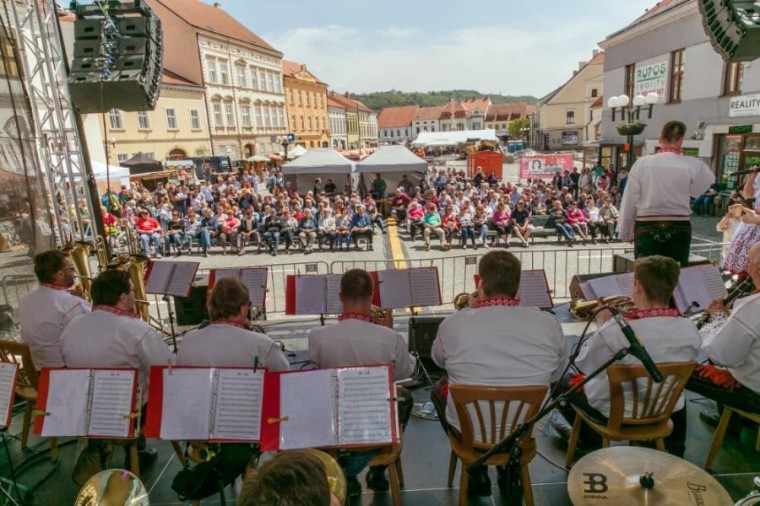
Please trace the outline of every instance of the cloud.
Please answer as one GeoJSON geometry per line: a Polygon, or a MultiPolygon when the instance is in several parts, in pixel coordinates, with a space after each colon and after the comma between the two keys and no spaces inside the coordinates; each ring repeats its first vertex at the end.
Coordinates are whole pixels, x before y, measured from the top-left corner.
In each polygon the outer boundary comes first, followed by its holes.
{"type": "Polygon", "coordinates": [[[566,25],[559,20],[549,25],[543,22],[540,32],[519,24],[486,26],[434,31],[402,27],[388,27],[364,30],[338,25],[298,28],[264,37],[284,54],[287,59],[303,62],[334,90],[360,92],[394,89],[408,91],[424,91],[459,88],[491,92],[542,95],[554,89],[570,78],[579,61],[588,60],[595,46],[587,47],[588,34],[594,31],[594,27],[581,21],[566,25]]]}

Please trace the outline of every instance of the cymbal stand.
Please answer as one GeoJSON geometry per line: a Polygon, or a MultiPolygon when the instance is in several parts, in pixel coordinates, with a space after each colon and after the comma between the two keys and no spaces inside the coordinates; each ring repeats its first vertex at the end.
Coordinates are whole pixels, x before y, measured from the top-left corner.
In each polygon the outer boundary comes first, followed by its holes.
{"type": "Polygon", "coordinates": [[[175,356],[177,353],[177,345],[175,329],[174,320],[174,314],[172,310],[171,300],[169,295],[165,294],[162,300],[166,302],[170,326],[172,343],[173,349],[175,356]]]}
{"type": "MultiPolygon", "coordinates": [[[[511,473],[519,463],[522,452],[519,444],[521,440],[536,423],[550,413],[557,407],[561,405],[566,405],[568,397],[581,390],[586,383],[600,374],[613,364],[629,354],[630,348],[623,348],[617,352],[597,369],[589,374],[581,381],[566,391],[558,395],[549,402],[532,418],[517,425],[516,429],[470,464],[467,468],[467,472],[471,474],[477,471],[493,454],[509,454],[509,461],[506,466],[507,473],[511,473]]],[[[507,506],[517,506],[522,505],[523,495],[518,473],[518,477],[508,476],[507,481],[509,490],[501,492],[506,502],[507,506]]]]}
{"type": "Polygon", "coordinates": [[[10,503],[17,506],[21,506],[24,502],[21,495],[21,490],[28,492],[25,486],[18,484],[17,476],[13,465],[12,458],[9,448],[9,444],[6,433],[8,428],[3,426],[0,430],[0,434],[2,434],[2,442],[6,455],[9,468],[10,478],[0,477],[0,497],[5,496],[10,503]],[[16,501],[13,497],[14,492],[19,501],[16,501]]]}

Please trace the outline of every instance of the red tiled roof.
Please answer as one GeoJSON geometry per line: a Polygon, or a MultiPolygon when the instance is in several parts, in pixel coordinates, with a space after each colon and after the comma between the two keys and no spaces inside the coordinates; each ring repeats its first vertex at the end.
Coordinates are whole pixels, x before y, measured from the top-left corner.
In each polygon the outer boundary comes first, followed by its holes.
{"type": "Polygon", "coordinates": [[[645,19],[682,0],[659,0],[656,5],[651,8],[646,10],[647,11],[633,22],[636,23],[645,19]]]}
{"type": "Polygon", "coordinates": [[[343,95],[331,91],[328,95],[328,105],[331,97],[338,105],[337,106],[352,110],[357,109],[360,111],[369,113],[372,112],[368,107],[359,101],[350,98],[347,93],[343,95]]]}
{"type": "Polygon", "coordinates": [[[148,3],[155,2],[159,3],[192,26],[200,30],[211,32],[274,51],[277,51],[261,38],[247,28],[221,8],[210,5],[199,0],[149,0],[148,3]]]}
{"type": "Polygon", "coordinates": [[[333,98],[332,92],[327,94],[327,103],[329,107],[335,107],[345,109],[348,107],[343,103],[345,102],[340,101],[335,98],[333,98]]]}
{"type": "Polygon", "coordinates": [[[315,79],[317,83],[324,84],[319,78],[306,68],[306,65],[295,62],[282,59],[282,70],[284,76],[295,77],[299,72],[304,71],[308,73],[311,77],[315,79]]]}
{"type": "Polygon", "coordinates": [[[446,106],[431,106],[427,107],[420,107],[416,113],[413,121],[419,121],[438,120],[441,116],[445,107],[446,106]]]}
{"type": "Polygon", "coordinates": [[[603,51],[599,51],[587,64],[588,65],[603,65],[604,63],[604,53],[603,51]]]}
{"type": "Polygon", "coordinates": [[[486,122],[509,121],[526,117],[529,113],[528,108],[533,107],[525,103],[505,103],[503,104],[495,104],[490,106],[486,118],[486,122]]]}
{"type": "Polygon", "coordinates": [[[409,105],[411,106],[388,107],[381,110],[378,120],[378,128],[387,128],[409,126],[416,117],[417,111],[421,108],[417,105],[409,105]]]}
{"type": "Polygon", "coordinates": [[[478,109],[485,114],[490,104],[490,98],[486,96],[482,98],[474,98],[465,100],[461,102],[462,106],[466,109],[468,113],[471,113],[474,109],[478,109]]]}
{"type": "Polygon", "coordinates": [[[177,85],[192,86],[202,88],[202,86],[187,79],[171,71],[164,67],[162,70],[162,77],[161,82],[165,84],[173,85],[177,85]]]}

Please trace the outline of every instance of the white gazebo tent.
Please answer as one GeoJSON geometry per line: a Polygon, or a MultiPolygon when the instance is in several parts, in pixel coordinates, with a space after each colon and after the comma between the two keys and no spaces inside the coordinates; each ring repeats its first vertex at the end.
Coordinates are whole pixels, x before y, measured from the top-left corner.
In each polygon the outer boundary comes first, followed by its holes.
{"type": "Polygon", "coordinates": [[[286,183],[290,183],[300,194],[304,194],[313,188],[315,179],[321,178],[323,186],[329,177],[336,185],[338,191],[342,191],[345,185],[353,187],[351,176],[355,169],[355,164],[331,148],[313,148],[294,160],[282,166],[282,172],[286,183]]]}
{"type": "Polygon", "coordinates": [[[413,184],[418,185],[421,179],[425,177],[429,166],[426,161],[416,155],[404,146],[398,145],[381,147],[366,159],[356,164],[356,171],[361,174],[364,185],[368,192],[375,174],[379,173],[386,182],[387,186],[387,193],[393,192],[402,178],[402,174],[407,174],[409,179],[413,184]]]}
{"type": "Polygon", "coordinates": [[[130,173],[129,168],[120,166],[109,165],[95,160],[91,160],[91,164],[93,175],[96,181],[97,186],[101,192],[105,192],[110,179],[110,186],[115,192],[120,190],[121,185],[130,185],[130,173]]]}

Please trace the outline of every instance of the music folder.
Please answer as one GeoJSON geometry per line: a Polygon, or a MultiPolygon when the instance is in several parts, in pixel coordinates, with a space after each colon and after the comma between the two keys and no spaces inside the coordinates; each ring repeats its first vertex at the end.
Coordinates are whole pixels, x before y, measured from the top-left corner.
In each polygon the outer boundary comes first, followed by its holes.
{"type": "Polygon", "coordinates": [[[148,266],[145,277],[145,289],[148,294],[169,295],[183,297],[189,297],[190,295],[192,284],[195,279],[195,275],[200,264],[199,262],[180,261],[151,261],[148,266]]]}
{"type": "Polygon", "coordinates": [[[255,268],[244,267],[246,268],[230,268],[212,269],[210,270],[208,287],[207,292],[209,300],[216,281],[225,277],[231,277],[239,280],[247,287],[249,294],[249,300],[251,305],[258,308],[265,308],[266,297],[268,276],[268,271],[267,267],[255,268]]]}
{"type": "Polygon", "coordinates": [[[261,451],[271,451],[319,447],[358,447],[397,443],[399,433],[392,371],[390,365],[380,366],[352,367],[303,371],[267,373],[261,431],[261,451]]]}
{"type": "Polygon", "coordinates": [[[633,297],[633,272],[625,272],[627,273],[615,274],[592,279],[579,284],[585,300],[594,300],[614,296],[618,296],[633,297]]]}
{"type": "Polygon", "coordinates": [[[397,309],[413,307],[436,306],[441,305],[441,293],[437,267],[428,267],[401,269],[392,269],[369,272],[375,282],[373,302],[381,308],[397,309]]]}
{"type": "Polygon", "coordinates": [[[719,269],[715,264],[702,264],[693,266],[681,268],[677,287],[674,291],[674,297],[677,307],[681,313],[690,313],[703,311],[714,301],[726,298],[727,290],[719,269]]]}
{"type": "Polygon", "coordinates": [[[223,442],[251,442],[260,440],[261,412],[265,381],[265,370],[261,368],[225,368],[152,366],[150,374],[148,413],[145,428],[145,437],[169,440],[203,440],[223,442]]]}
{"type": "Polygon", "coordinates": [[[517,297],[520,302],[520,306],[535,307],[542,309],[552,309],[554,306],[545,271],[541,270],[523,270],[521,273],[521,280],[518,288],[517,297]]]}
{"type": "Polygon", "coordinates": [[[342,312],[342,304],[339,298],[341,274],[310,274],[306,275],[288,275],[286,279],[286,315],[313,315],[338,314],[342,312]]]}
{"type": "Polygon", "coordinates": [[[40,377],[37,404],[37,415],[34,425],[34,433],[47,437],[64,436],[79,437],[130,438],[135,436],[137,377],[137,369],[55,369],[43,368],[40,377]]]}
{"type": "Polygon", "coordinates": [[[18,363],[8,362],[0,362],[0,428],[9,428],[11,421],[12,410],[19,367],[18,363]]]}

